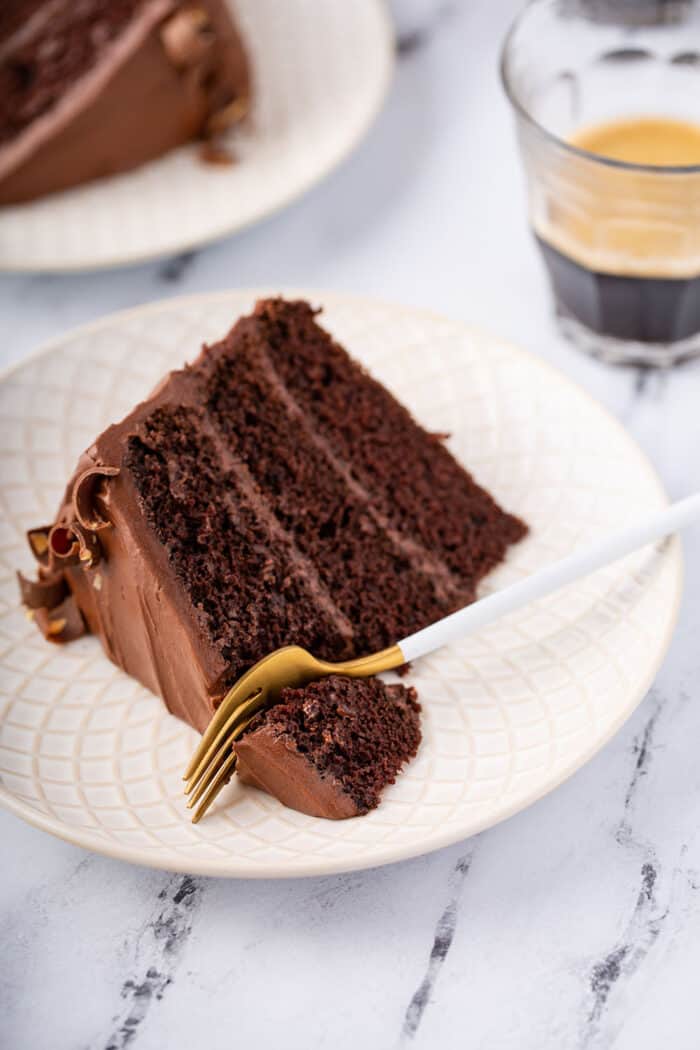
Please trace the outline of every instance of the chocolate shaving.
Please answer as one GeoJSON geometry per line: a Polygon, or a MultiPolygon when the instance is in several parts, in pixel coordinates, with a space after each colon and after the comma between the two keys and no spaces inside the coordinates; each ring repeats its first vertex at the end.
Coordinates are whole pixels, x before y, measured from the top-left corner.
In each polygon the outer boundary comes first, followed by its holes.
{"type": "Polygon", "coordinates": [[[211,48],[215,38],[215,33],[206,11],[198,7],[190,7],[177,12],[162,27],[160,33],[162,43],[168,58],[177,69],[186,69],[201,61],[211,48]]]}
{"type": "Polygon", "coordinates": [[[50,641],[61,644],[74,640],[85,634],[86,630],[82,616],[72,593],[53,609],[39,608],[35,610],[35,621],[45,638],[50,641]]]}
{"type": "Polygon", "coordinates": [[[49,536],[52,526],[48,525],[29,530],[26,535],[32,554],[39,563],[44,566],[48,566],[49,562],[49,536]]]}
{"type": "Polygon", "coordinates": [[[98,488],[106,478],[116,477],[119,473],[119,468],[106,466],[97,466],[84,471],[76,480],[73,490],[73,504],[78,521],[86,530],[98,531],[109,526],[109,522],[100,516],[95,507],[95,503],[99,495],[98,488]]]}
{"type": "Polygon", "coordinates": [[[86,529],[76,521],[65,525],[56,525],[51,531],[49,538],[49,546],[53,564],[57,563],[63,567],[80,563],[86,568],[93,568],[101,561],[102,549],[95,532],[86,529]]]}
{"type": "Polygon", "coordinates": [[[49,550],[52,564],[56,564],[56,558],[63,567],[78,563],[80,548],[78,538],[71,526],[58,524],[51,529],[49,536],[49,550]]]}
{"type": "Polygon", "coordinates": [[[34,610],[41,608],[50,609],[61,604],[68,593],[68,588],[64,577],[61,572],[50,573],[36,580],[31,580],[24,576],[21,572],[17,572],[22,601],[27,608],[34,610]]]}

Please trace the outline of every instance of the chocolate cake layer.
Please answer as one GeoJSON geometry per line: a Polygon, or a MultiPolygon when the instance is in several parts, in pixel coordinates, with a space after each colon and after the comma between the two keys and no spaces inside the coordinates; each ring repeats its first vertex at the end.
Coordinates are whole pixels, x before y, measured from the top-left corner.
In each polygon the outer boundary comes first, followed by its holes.
{"type": "Polygon", "coordinates": [[[323,652],[327,659],[341,659],[350,653],[354,633],[349,622],[323,594],[312,568],[300,555],[289,535],[278,526],[243,467],[237,463],[215,429],[209,426],[195,410],[161,409],[146,422],[140,435],[129,438],[123,466],[135,486],[138,502],[150,529],[162,544],[173,572],[189,599],[204,630],[226,665],[225,685],[230,683],[261,657],[261,643],[273,649],[288,643],[289,638],[304,638],[304,644],[323,652]]]}
{"type": "Polygon", "coordinates": [[[313,816],[340,819],[361,815],[376,807],[386,786],[394,782],[401,767],[415,755],[420,742],[420,710],[415,690],[401,685],[387,685],[377,678],[357,679],[334,675],[301,688],[283,690],[278,704],[257,716],[236,744],[237,771],[243,782],[267,791],[289,807],[313,816]]]}
{"type": "Polygon", "coordinates": [[[468,601],[470,596],[442,571],[442,565],[428,568],[415,562],[415,550],[390,531],[367,491],[352,482],[345,461],[339,462],[290,398],[273,370],[263,341],[233,333],[230,350],[235,356],[235,376],[231,383],[229,354],[222,356],[207,384],[210,417],[246,466],[278,522],[304,556],[313,563],[325,588],[353,627],[354,649],[363,653],[382,648],[409,632],[417,619],[433,619],[436,606],[447,608],[468,601]]]}
{"type": "Polygon", "coordinates": [[[20,202],[95,178],[131,169],[182,143],[239,119],[245,111],[250,90],[247,58],[225,0],[81,0],[80,4],[69,0],[12,0],[0,17],[0,204],[20,202]]]}
{"type": "Polygon", "coordinates": [[[193,365],[172,374],[122,422],[107,429],[81,459],[53,526],[33,530],[29,540],[40,565],[39,583],[22,582],[23,594],[36,610],[36,621],[52,642],[74,637],[81,618],[66,615],[66,602],[80,610],[87,629],[99,635],[111,659],[163,697],[170,710],[202,730],[230,684],[258,659],[283,644],[300,644],[325,659],[341,659],[386,647],[473,599],[478,581],[526,528],[501,509],[452,458],[439,439],[428,434],[318,326],[308,303],[263,301],[220,342],[204,349],[193,365]],[[429,482],[432,465],[441,501],[439,529],[431,523],[437,504],[429,482]],[[336,382],[359,408],[356,416],[336,394],[336,382]],[[394,482],[377,462],[384,455],[395,465],[394,482]],[[392,428],[370,422],[383,412],[392,428]],[[393,443],[404,452],[399,462],[389,447],[393,443]],[[326,401],[338,407],[335,413],[322,409],[326,401]],[[457,536],[466,544],[459,558],[457,536]],[[52,615],[60,597],[62,615],[52,615]]]}
{"type": "Polygon", "coordinates": [[[372,495],[373,504],[395,531],[441,560],[455,582],[473,595],[476,583],[502,559],[507,545],[521,539],[526,531],[521,520],[504,513],[486,491],[473,483],[448,451],[440,435],[428,435],[380,383],[365,374],[363,384],[357,385],[357,363],[315,323],[312,308],[292,310],[281,307],[266,311],[259,321],[271,361],[293,400],[339,459],[349,465],[353,478],[372,495]]]}

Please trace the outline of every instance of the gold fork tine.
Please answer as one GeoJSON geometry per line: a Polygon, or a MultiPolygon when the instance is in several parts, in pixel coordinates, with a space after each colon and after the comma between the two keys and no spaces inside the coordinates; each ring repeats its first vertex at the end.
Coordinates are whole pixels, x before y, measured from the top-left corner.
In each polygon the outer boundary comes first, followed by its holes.
{"type": "Polygon", "coordinates": [[[334,673],[363,677],[397,667],[406,661],[401,648],[397,645],[365,657],[336,664],[318,660],[306,650],[298,646],[286,646],[269,654],[252,667],[227,693],[211,720],[182,778],[186,781],[185,794],[194,793],[188,804],[190,808],[200,803],[193,816],[194,824],[199,821],[232,774],[236,764],[236,754],[232,746],[258,710],[275,703],[284,687],[298,687],[315,678],[334,673]]]}
{"type": "Polygon", "coordinates": [[[231,750],[234,741],[238,739],[241,733],[248,729],[255,716],[255,711],[251,716],[239,724],[231,735],[227,737],[218,750],[205,775],[199,782],[196,790],[187,804],[188,811],[194,806],[204,794],[226,759],[227,752],[231,750]]]}
{"type": "Polygon", "coordinates": [[[197,784],[200,778],[205,775],[215,753],[221,744],[232,732],[241,718],[245,718],[250,711],[258,710],[260,705],[255,706],[255,701],[261,700],[262,690],[258,689],[253,695],[241,702],[237,702],[232,697],[233,703],[229,700],[225,701],[228,716],[221,726],[187,782],[185,789],[185,794],[189,794],[197,784]]]}
{"type": "Polygon", "coordinates": [[[199,765],[203,757],[227,720],[232,710],[236,707],[238,702],[255,692],[255,688],[252,684],[256,668],[254,667],[235,684],[224,697],[212,718],[197,747],[183,776],[183,780],[191,780],[195,770],[199,765]]]}
{"type": "Polygon", "coordinates": [[[247,708],[246,712],[236,711],[232,719],[236,719],[234,728],[227,730],[218,749],[202,770],[199,782],[193,777],[192,786],[195,790],[188,801],[187,808],[192,808],[203,795],[217,771],[233,742],[238,739],[250,723],[261,706],[260,696],[254,698],[259,704],[251,707],[249,703],[242,706],[247,708]]]}
{"type": "Polygon", "coordinates": [[[229,716],[232,710],[241,700],[245,700],[259,688],[263,688],[267,683],[267,671],[270,663],[278,660],[280,654],[294,647],[286,647],[270,654],[259,661],[235,683],[223,699],[204,733],[182,779],[187,781],[191,780],[195,770],[229,716]]]}
{"type": "Polygon", "coordinates": [[[188,809],[192,809],[209,788],[217,776],[232,750],[233,741],[230,739],[226,739],[208,768],[204,777],[186,804],[188,809]]]}
{"type": "Polygon", "coordinates": [[[219,769],[215,777],[201,802],[200,806],[195,812],[192,818],[192,823],[197,824],[219,793],[228,782],[233,773],[237,759],[235,751],[233,751],[228,758],[219,769]]]}

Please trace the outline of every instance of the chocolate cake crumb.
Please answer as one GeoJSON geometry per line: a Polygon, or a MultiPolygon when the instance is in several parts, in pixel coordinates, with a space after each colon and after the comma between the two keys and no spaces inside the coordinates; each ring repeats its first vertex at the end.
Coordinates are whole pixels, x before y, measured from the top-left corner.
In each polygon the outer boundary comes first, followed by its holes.
{"type": "Polygon", "coordinates": [[[257,716],[236,746],[241,778],[272,793],[289,806],[314,815],[332,818],[361,815],[376,807],[386,786],[394,782],[399,771],[416,753],[421,739],[420,710],[415,689],[401,685],[387,685],[378,678],[360,679],[332,675],[301,688],[283,690],[278,704],[257,716]]]}

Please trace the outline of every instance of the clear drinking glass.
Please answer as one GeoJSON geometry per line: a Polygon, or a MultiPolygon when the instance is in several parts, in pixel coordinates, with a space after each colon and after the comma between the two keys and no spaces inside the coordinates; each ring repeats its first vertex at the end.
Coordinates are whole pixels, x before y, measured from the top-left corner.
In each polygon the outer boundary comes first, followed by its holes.
{"type": "Polygon", "coordinates": [[[634,163],[606,158],[570,142],[581,129],[644,118],[694,125],[700,135],[700,2],[689,0],[532,0],[512,26],[502,51],[502,80],[513,108],[527,179],[530,222],[545,259],[561,329],[579,346],[608,362],[665,366],[700,354],[700,163],[671,166],[634,163]]]}

